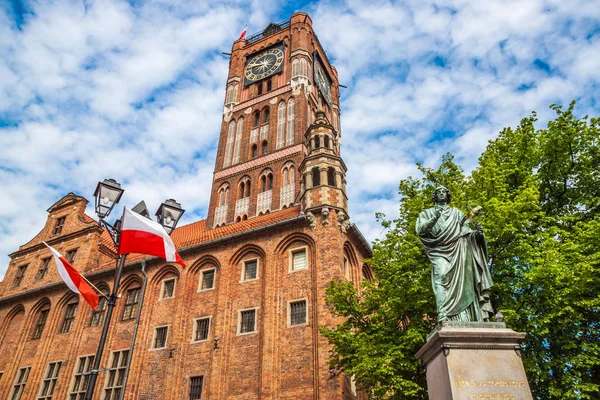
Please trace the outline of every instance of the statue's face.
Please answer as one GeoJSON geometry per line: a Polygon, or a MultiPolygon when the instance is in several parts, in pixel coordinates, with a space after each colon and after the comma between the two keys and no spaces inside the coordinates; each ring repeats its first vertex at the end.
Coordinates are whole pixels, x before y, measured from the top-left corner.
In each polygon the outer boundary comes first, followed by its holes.
{"type": "Polygon", "coordinates": [[[436,203],[441,204],[446,204],[448,201],[448,192],[445,188],[441,188],[437,190],[436,189],[435,200],[436,198],[436,203]]]}

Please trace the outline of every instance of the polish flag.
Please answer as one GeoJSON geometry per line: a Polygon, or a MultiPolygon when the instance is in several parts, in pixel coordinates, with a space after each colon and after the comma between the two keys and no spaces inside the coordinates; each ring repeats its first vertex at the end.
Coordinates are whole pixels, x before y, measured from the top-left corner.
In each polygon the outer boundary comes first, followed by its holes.
{"type": "Polygon", "coordinates": [[[95,310],[99,302],[99,297],[85,280],[73,266],[56,250],[44,242],[41,242],[49,248],[52,254],[59,273],[66,285],[74,292],[83,296],[87,303],[95,310]]]}
{"type": "Polygon", "coordinates": [[[247,31],[247,24],[246,26],[242,32],[238,40],[240,40],[245,39],[245,38],[247,31]]]}
{"type": "Polygon", "coordinates": [[[132,211],[125,207],[124,211],[119,248],[119,254],[137,253],[156,256],[164,259],[169,262],[175,262],[179,264],[184,268],[186,266],[180,257],[171,238],[160,224],[132,211]]]}

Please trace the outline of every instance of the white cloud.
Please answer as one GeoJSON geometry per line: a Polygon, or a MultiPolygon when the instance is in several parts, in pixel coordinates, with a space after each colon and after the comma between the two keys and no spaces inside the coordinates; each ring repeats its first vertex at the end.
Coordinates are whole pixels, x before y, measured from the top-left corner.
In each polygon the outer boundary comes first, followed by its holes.
{"type": "MultiPolygon", "coordinates": [[[[0,11],[0,182],[1,278],[8,262],[7,255],[35,235],[44,224],[47,207],[71,190],[90,199],[97,181],[111,176],[126,186],[125,204],[134,204],[143,198],[153,212],[166,197],[176,198],[187,210],[182,224],[206,216],[228,64],[220,52],[229,50],[247,21],[249,34],[264,28],[269,21],[283,21],[290,15],[280,15],[280,9],[291,6],[281,1],[158,1],[129,3],[118,0],[100,0],[81,3],[59,0],[30,3],[33,12],[26,14],[19,28],[9,8],[0,11]]],[[[351,218],[370,240],[382,234],[382,229],[374,220],[375,211],[397,216],[399,179],[418,174],[416,160],[434,168],[443,153],[451,151],[468,171],[488,141],[505,126],[513,126],[535,109],[541,122],[553,117],[548,105],[580,100],[579,113],[598,115],[600,100],[600,8],[594,0],[557,1],[450,0],[430,1],[325,1],[296,7],[310,12],[318,37],[337,68],[341,83],[349,87],[342,92],[343,157],[348,167],[348,188],[351,218]]]]}

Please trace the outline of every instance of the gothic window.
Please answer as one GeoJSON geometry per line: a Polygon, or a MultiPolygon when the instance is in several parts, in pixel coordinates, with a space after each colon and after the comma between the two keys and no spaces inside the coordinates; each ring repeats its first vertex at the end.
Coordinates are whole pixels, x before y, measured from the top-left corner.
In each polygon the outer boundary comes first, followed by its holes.
{"type": "Polygon", "coordinates": [[[335,181],[335,170],[333,167],[329,167],[327,171],[327,180],[328,180],[327,184],[330,186],[336,186],[335,181]]]}
{"type": "Polygon", "coordinates": [[[270,79],[266,81],[266,91],[268,92],[272,90],[272,80],[270,79]]]}
{"type": "Polygon", "coordinates": [[[245,183],[243,180],[239,185],[239,194],[238,198],[241,199],[245,197],[245,183]]]}
{"type": "Polygon", "coordinates": [[[229,185],[225,182],[220,188],[218,193],[219,199],[218,205],[220,206],[227,205],[229,200],[229,185]]]}
{"type": "Polygon", "coordinates": [[[37,321],[32,338],[33,339],[39,339],[42,335],[49,312],[50,308],[49,305],[45,305],[39,312],[39,315],[37,321]]]}
{"type": "Polygon", "coordinates": [[[28,264],[24,264],[26,265],[19,266],[14,280],[13,283],[13,288],[19,287],[22,281],[26,271],[28,264]]]}
{"type": "Polygon", "coordinates": [[[363,278],[367,280],[372,280],[373,278],[373,274],[369,266],[365,265],[364,264],[362,268],[363,278]]]}
{"type": "Polygon", "coordinates": [[[277,125],[277,137],[276,148],[279,149],[284,147],[285,141],[286,114],[286,103],[283,101],[278,104],[277,125]]]}
{"type": "Polygon", "coordinates": [[[55,223],[55,225],[52,232],[52,235],[57,235],[61,233],[65,222],[66,217],[64,216],[59,218],[58,218],[55,223]]]}
{"type": "Polygon", "coordinates": [[[270,113],[270,108],[266,107],[263,111],[263,124],[267,124],[269,123],[270,113]]]}
{"type": "Polygon", "coordinates": [[[292,145],[294,142],[294,99],[290,98],[287,105],[287,132],[286,145],[292,145]]]}
{"type": "Polygon", "coordinates": [[[36,275],[35,280],[39,280],[43,279],[46,275],[48,271],[49,263],[51,259],[51,257],[47,257],[47,258],[42,259],[41,265],[36,275]]]}
{"type": "Polygon", "coordinates": [[[283,185],[286,186],[290,185],[294,186],[294,169],[293,165],[290,165],[283,168],[283,185]]]}
{"type": "Polygon", "coordinates": [[[233,164],[235,164],[239,163],[240,159],[241,144],[243,131],[243,126],[244,120],[245,119],[241,118],[237,121],[237,128],[235,138],[234,150],[233,159],[233,164]]]}
{"type": "Polygon", "coordinates": [[[229,104],[234,103],[237,101],[238,90],[239,86],[238,84],[233,84],[228,86],[226,93],[226,97],[225,104],[229,104]]]}
{"type": "Polygon", "coordinates": [[[257,88],[258,92],[257,93],[259,96],[263,94],[263,87],[262,82],[260,82],[257,84],[257,88]]]}
{"type": "Polygon", "coordinates": [[[300,62],[301,75],[306,77],[310,77],[309,68],[309,61],[303,58],[300,62]]]}
{"type": "Polygon", "coordinates": [[[240,199],[245,198],[250,196],[250,178],[246,176],[241,179],[239,186],[239,195],[238,199],[240,199]]]}
{"type": "Polygon", "coordinates": [[[139,306],[140,288],[134,288],[127,290],[126,294],[125,305],[122,318],[123,321],[135,319],[137,315],[137,311],[139,306]]]}
{"type": "Polygon", "coordinates": [[[223,167],[227,167],[231,165],[232,153],[234,144],[235,134],[235,121],[231,121],[228,128],[227,141],[226,140],[225,156],[224,160],[223,167]]]}
{"type": "MultiPolygon", "coordinates": [[[[107,308],[107,302],[105,297],[99,297],[98,307],[94,310],[92,312],[90,323],[90,327],[100,326],[103,323],[107,308]]],[[[103,290],[105,293],[109,291],[107,287],[106,290],[103,290]]]]}
{"type": "Polygon", "coordinates": [[[62,325],[59,333],[69,333],[72,328],[74,322],[75,316],[76,311],[78,306],[78,303],[79,302],[75,301],[67,305],[62,325]]]}
{"type": "Polygon", "coordinates": [[[301,74],[299,72],[300,66],[300,59],[297,58],[292,61],[292,78],[297,76],[301,74]]]}
{"type": "Polygon", "coordinates": [[[252,154],[252,158],[256,158],[258,155],[258,147],[255,143],[252,147],[251,154],[252,154]]]}
{"type": "Polygon", "coordinates": [[[264,174],[261,177],[261,192],[264,192],[268,190],[272,190],[273,184],[273,177],[272,173],[268,172],[270,173],[264,174]]]}
{"type": "Polygon", "coordinates": [[[260,114],[257,110],[253,115],[253,120],[252,127],[257,127],[259,126],[260,118],[260,114]]]}
{"type": "Polygon", "coordinates": [[[38,396],[35,400],[51,400],[52,398],[57,381],[59,372],[60,372],[62,362],[58,361],[58,362],[49,363],[48,368],[47,366],[46,374],[42,382],[40,387],[38,396]]]}
{"type": "Polygon", "coordinates": [[[318,167],[314,167],[311,171],[312,174],[313,186],[314,187],[320,186],[320,171],[318,167]]]}
{"type": "Polygon", "coordinates": [[[330,140],[328,135],[324,135],[324,147],[328,149],[330,148],[330,140]]]}
{"type": "Polygon", "coordinates": [[[262,153],[263,155],[267,154],[268,150],[268,143],[267,141],[263,141],[262,144],[262,153]]]}

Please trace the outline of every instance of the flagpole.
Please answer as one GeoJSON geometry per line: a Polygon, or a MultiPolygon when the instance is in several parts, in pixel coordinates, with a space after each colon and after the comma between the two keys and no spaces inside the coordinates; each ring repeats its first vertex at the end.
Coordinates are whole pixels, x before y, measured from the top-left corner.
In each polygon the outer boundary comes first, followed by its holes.
{"type": "Polygon", "coordinates": [[[84,279],[86,283],[100,294],[104,298],[108,301],[109,299],[109,297],[100,290],[88,280],[88,279],[84,277],[86,276],[80,275],[82,279],[84,279]]]}
{"type": "MultiPolygon", "coordinates": [[[[85,400],[92,400],[96,383],[98,376],[100,364],[108,333],[110,326],[111,319],[114,308],[116,305],[116,301],[120,284],[121,277],[127,254],[122,254],[120,257],[115,276],[112,292],[108,299],[107,311],[99,343],[95,357],[93,367],[90,373],[90,379],[85,396],[85,400]]],[[[116,232],[119,235],[118,240],[120,243],[120,232],[116,232]]],[[[123,214],[123,218],[125,214],[125,208],[123,214]]]]}

